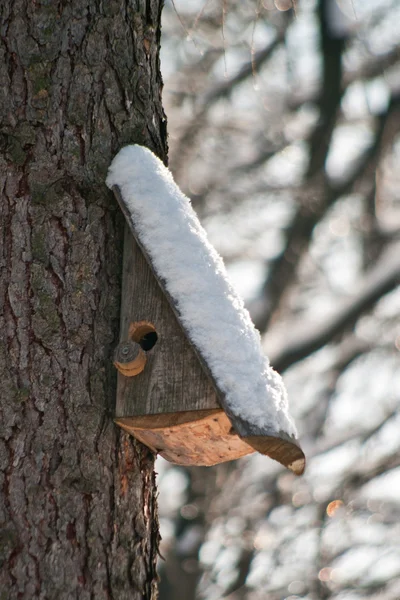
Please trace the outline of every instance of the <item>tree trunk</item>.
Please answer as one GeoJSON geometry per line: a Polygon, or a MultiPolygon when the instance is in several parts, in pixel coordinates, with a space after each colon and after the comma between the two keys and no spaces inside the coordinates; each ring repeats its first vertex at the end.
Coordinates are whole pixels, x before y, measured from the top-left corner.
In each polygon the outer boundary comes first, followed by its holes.
{"type": "Polygon", "coordinates": [[[155,568],[158,541],[153,460],[148,450],[117,429],[113,423],[116,376],[111,360],[113,348],[118,342],[123,229],[125,223],[112,196],[104,184],[108,163],[121,146],[129,142],[147,145],[162,158],[166,157],[165,120],[160,100],[162,83],[159,68],[160,19],[162,0],[73,0],[66,2],[51,0],[0,0],[0,178],[1,183],[0,390],[1,429],[0,434],[0,599],[148,599],[156,597],[155,568]]]}

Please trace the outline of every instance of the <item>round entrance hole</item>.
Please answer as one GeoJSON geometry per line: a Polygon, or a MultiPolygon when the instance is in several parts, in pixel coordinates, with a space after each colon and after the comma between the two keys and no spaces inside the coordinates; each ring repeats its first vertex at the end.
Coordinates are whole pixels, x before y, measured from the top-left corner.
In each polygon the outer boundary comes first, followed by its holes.
{"type": "Polygon", "coordinates": [[[148,351],[152,349],[156,343],[158,339],[158,335],[155,331],[151,331],[143,336],[138,342],[141,347],[144,351],[148,351]]]}
{"type": "Polygon", "coordinates": [[[130,327],[130,333],[131,339],[140,345],[143,350],[147,352],[153,348],[157,342],[158,338],[158,335],[155,328],[153,324],[147,321],[139,321],[141,322],[132,323],[130,327]]]}

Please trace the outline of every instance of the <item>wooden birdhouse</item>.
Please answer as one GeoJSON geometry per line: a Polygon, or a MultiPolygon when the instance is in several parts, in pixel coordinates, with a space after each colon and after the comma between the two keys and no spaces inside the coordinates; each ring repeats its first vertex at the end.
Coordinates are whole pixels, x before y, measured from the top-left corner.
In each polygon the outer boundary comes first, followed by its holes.
{"type": "Polygon", "coordinates": [[[116,423],[150,448],[172,462],[182,465],[210,465],[238,458],[256,450],[271,457],[298,474],[304,471],[305,457],[297,442],[295,427],[289,415],[285,388],[280,377],[270,366],[261,349],[260,339],[242,302],[229,281],[222,260],[211,245],[188,200],[174,182],[171,173],[152,152],[142,146],[128,146],[121,150],[110,166],[107,184],[114,192],[127,222],[124,246],[120,343],[115,352],[114,363],[118,369],[116,423]]]}

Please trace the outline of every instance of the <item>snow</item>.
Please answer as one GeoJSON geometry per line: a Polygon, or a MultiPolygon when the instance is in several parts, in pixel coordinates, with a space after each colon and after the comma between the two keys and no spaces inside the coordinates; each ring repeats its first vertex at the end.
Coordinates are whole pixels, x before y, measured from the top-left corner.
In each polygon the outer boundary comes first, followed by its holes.
{"type": "Polygon", "coordinates": [[[242,301],[229,280],[222,259],[210,243],[188,199],[175,183],[171,173],[151,151],[138,145],[122,148],[111,164],[106,182],[109,188],[117,185],[128,209],[138,238],[151,260],[156,273],[163,281],[168,292],[174,301],[182,323],[191,341],[206,362],[219,388],[224,394],[224,405],[230,413],[269,433],[282,431],[296,437],[295,426],[288,412],[287,394],[282,379],[271,367],[267,358],[263,354],[259,336],[242,301]]]}

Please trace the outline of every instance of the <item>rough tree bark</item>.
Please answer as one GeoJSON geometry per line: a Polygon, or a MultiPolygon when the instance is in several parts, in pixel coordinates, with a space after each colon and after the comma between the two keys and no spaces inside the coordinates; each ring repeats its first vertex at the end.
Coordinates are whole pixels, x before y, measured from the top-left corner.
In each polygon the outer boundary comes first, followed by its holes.
{"type": "Polygon", "coordinates": [[[1,228],[0,343],[0,599],[148,599],[156,597],[155,566],[158,538],[152,454],[119,431],[112,422],[116,378],[110,357],[118,339],[121,256],[124,222],[111,193],[104,186],[107,165],[122,145],[129,142],[145,144],[165,160],[166,154],[165,120],[160,98],[162,84],[159,68],[160,19],[162,0],[35,0],[2,0],[0,4],[0,141],[1,228]]]}

